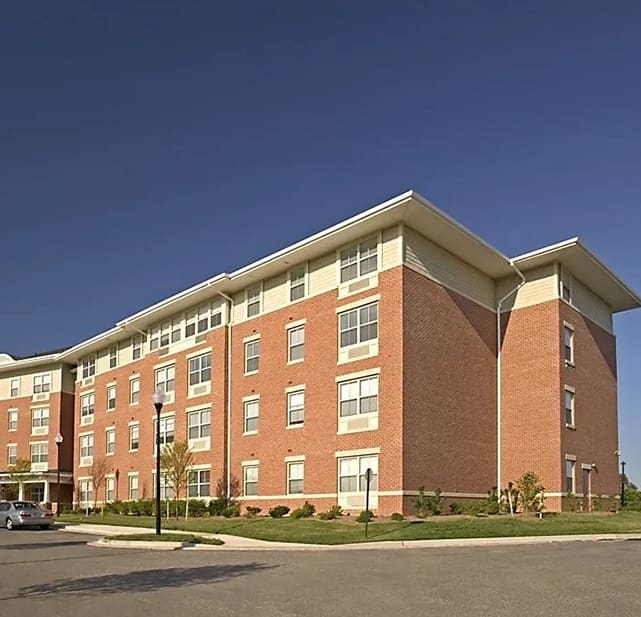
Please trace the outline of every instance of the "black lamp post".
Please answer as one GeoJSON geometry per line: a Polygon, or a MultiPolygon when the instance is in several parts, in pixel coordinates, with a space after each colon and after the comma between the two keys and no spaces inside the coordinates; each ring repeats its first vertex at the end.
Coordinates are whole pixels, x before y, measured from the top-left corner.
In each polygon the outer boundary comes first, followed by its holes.
{"type": "Polygon", "coordinates": [[[54,440],[57,448],[57,483],[56,506],[56,514],[60,515],[60,447],[63,442],[64,438],[62,434],[59,431],[56,435],[54,440]]]}
{"type": "Polygon", "coordinates": [[[626,464],[623,460],[621,463],[621,483],[620,502],[622,509],[625,504],[625,466],[626,464]]]}
{"type": "Polygon", "coordinates": [[[160,416],[165,396],[161,390],[156,390],[153,395],[152,399],[156,412],[156,454],[155,501],[155,531],[156,535],[161,535],[160,494],[160,488],[161,484],[160,479],[161,466],[160,457],[160,416]]]}

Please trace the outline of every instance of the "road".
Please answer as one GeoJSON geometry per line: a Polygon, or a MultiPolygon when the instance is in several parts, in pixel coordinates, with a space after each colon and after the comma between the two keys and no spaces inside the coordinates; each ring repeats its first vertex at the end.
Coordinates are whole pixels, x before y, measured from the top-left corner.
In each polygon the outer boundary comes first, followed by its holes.
{"type": "Polygon", "coordinates": [[[615,617],[639,617],[641,613],[641,542],[628,541],[575,543],[521,546],[318,552],[166,552],[88,547],[85,543],[90,537],[59,531],[0,530],[0,616],[55,617],[101,617],[146,615],[156,617],[197,616],[254,617],[362,617],[441,616],[522,617],[541,616],[584,617],[588,615],[615,617]]]}

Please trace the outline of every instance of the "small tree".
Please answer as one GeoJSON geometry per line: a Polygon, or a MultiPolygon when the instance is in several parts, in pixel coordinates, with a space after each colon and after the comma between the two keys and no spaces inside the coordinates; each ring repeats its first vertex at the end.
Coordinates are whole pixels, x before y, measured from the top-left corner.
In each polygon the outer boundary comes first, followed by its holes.
{"type": "MultiPolygon", "coordinates": [[[[188,482],[190,468],[194,463],[193,451],[189,448],[188,441],[184,441],[177,441],[165,445],[161,452],[161,468],[173,490],[176,503],[176,516],[178,516],[178,501],[184,489],[186,490],[188,482]]],[[[185,519],[189,515],[186,507],[185,514],[185,519]]]]}
{"type": "Polygon", "coordinates": [[[517,484],[521,506],[524,512],[542,512],[544,505],[544,488],[541,484],[539,478],[535,473],[530,471],[523,474],[519,479],[517,484]]]}
{"type": "Polygon", "coordinates": [[[106,458],[100,457],[94,457],[92,465],[90,469],[90,475],[91,483],[94,495],[94,511],[97,507],[98,497],[100,489],[105,486],[107,473],[108,474],[111,469],[109,463],[106,458]]]}
{"type": "Polygon", "coordinates": [[[14,465],[10,465],[7,470],[8,472],[10,483],[15,487],[17,487],[18,495],[22,494],[23,499],[24,497],[24,491],[23,489],[25,482],[33,477],[31,470],[31,461],[27,459],[17,459],[14,465]]]}
{"type": "MultiPolygon", "coordinates": [[[[238,497],[241,493],[240,482],[237,477],[232,474],[230,478],[229,489],[229,500],[231,501],[238,497]]],[[[227,477],[225,476],[218,479],[215,492],[217,499],[227,499],[227,477]]]]}
{"type": "Polygon", "coordinates": [[[412,507],[415,514],[418,518],[424,518],[431,514],[439,515],[442,511],[443,503],[442,493],[440,489],[435,489],[434,496],[425,495],[425,488],[422,484],[418,489],[419,494],[412,499],[412,507]]]}

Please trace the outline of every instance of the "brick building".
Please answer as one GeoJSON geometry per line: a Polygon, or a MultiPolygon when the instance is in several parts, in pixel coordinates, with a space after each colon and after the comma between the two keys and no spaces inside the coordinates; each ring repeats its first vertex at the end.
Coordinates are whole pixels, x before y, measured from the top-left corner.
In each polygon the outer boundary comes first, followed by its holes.
{"type": "MultiPolygon", "coordinates": [[[[155,463],[153,391],[159,389],[167,394],[160,421],[161,443],[187,438],[196,457],[188,488],[191,497],[213,497],[218,480],[238,478],[242,503],[266,508],[283,502],[295,508],[308,499],[320,509],[336,504],[355,510],[364,507],[364,470],[373,469],[372,507],[383,513],[406,510],[419,485],[440,489],[453,500],[485,497],[492,486],[503,485],[531,469],[542,477],[549,509],[559,509],[569,491],[590,502],[591,496],[618,492],[616,362],[612,314],[641,306],[641,299],[576,239],[509,259],[413,192],[408,192],[232,273],[223,273],[117,322],[113,328],[54,356],[60,366],[76,366],[74,427],[66,429],[73,442],[75,501],[92,502],[91,467],[97,459],[108,461],[110,474],[98,501],[153,496],[155,463]]],[[[0,404],[5,405],[6,383],[0,391],[0,404]]]]}

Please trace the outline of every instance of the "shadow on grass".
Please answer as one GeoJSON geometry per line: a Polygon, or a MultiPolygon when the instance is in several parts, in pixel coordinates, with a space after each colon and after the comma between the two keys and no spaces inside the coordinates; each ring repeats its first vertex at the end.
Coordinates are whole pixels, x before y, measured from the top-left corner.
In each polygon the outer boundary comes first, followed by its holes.
{"type": "Polygon", "coordinates": [[[63,579],[50,583],[26,586],[20,589],[17,597],[34,599],[52,596],[92,596],[108,594],[152,592],[160,590],[223,582],[237,577],[256,573],[277,567],[254,562],[244,564],[232,565],[220,565],[185,568],[172,568],[145,570],[115,574],[110,574],[83,578],[63,579]]]}

